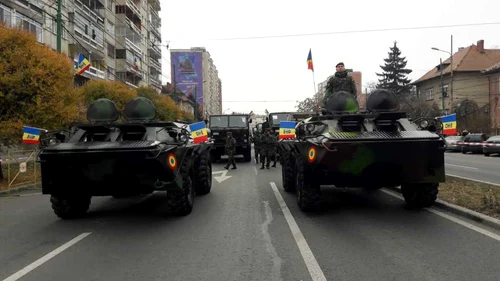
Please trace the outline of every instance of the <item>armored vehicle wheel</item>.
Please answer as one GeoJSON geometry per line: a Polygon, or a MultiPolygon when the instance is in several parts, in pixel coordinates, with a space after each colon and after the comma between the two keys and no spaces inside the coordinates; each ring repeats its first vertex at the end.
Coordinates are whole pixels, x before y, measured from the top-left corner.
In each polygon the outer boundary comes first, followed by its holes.
{"type": "Polygon", "coordinates": [[[244,161],[246,162],[250,162],[252,158],[251,157],[251,149],[244,151],[243,157],[244,155],[244,161]]]}
{"type": "Polygon", "coordinates": [[[303,163],[298,159],[296,166],[296,179],[297,201],[298,205],[302,212],[306,212],[313,211],[317,211],[321,208],[320,188],[319,184],[315,181],[313,177],[308,176],[305,172],[303,163]]]}
{"type": "Polygon", "coordinates": [[[291,153],[287,152],[283,152],[282,161],[281,166],[282,164],[282,179],[283,187],[286,192],[295,192],[296,190],[296,185],[295,164],[295,159],[291,153]]]}
{"type": "Polygon", "coordinates": [[[180,173],[182,177],[182,190],[168,191],[167,194],[167,204],[168,212],[178,215],[184,216],[190,214],[193,208],[194,204],[195,190],[193,186],[193,182],[190,174],[188,161],[185,161],[181,169],[180,173]]]}
{"type": "Polygon", "coordinates": [[[69,219],[76,218],[84,216],[87,212],[89,208],[91,201],[91,196],[86,196],[71,198],[65,198],[62,196],[52,195],[50,199],[54,212],[59,218],[64,219],[69,219]]]}
{"type": "Polygon", "coordinates": [[[401,189],[402,193],[405,200],[408,205],[413,208],[421,208],[430,207],[436,201],[438,192],[438,183],[430,183],[428,184],[402,184],[401,189]]]}
{"type": "Polygon", "coordinates": [[[194,183],[195,192],[199,195],[203,195],[207,194],[211,191],[212,179],[212,164],[210,159],[210,155],[207,153],[202,153],[196,158],[195,165],[194,174],[196,175],[194,183]]]}
{"type": "Polygon", "coordinates": [[[217,160],[218,162],[221,158],[221,155],[215,152],[211,152],[210,157],[212,163],[217,163],[217,160]]]}

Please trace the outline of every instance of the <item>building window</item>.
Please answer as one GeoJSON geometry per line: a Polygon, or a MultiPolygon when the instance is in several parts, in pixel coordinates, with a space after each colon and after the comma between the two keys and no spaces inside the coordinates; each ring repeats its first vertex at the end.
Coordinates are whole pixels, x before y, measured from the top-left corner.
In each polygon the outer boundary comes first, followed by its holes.
{"type": "Polygon", "coordinates": [[[434,98],[433,93],[433,89],[431,88],[432,89],[427,89],[426,92],[426,100],[433,100],[434,98]]]}
{"type": "Polygon", "coordinates": [[[442,91],[445,97],[449,96],[448,95],[448,85],[443,85],[442,91]]]}
{"type": "Polygon", "coordinates": [[[107,43],[107,51],[108,57],[112,58],[113,60],[115,57],[115,46],[111,45],[113,44],[107,43]]]}

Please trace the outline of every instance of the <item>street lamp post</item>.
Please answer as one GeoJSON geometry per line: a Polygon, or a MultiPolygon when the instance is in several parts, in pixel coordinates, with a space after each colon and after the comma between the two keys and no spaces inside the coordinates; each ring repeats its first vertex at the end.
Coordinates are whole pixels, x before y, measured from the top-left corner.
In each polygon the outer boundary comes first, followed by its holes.
{"type": "Polygon", "coordinates": [[[446,115],[445,102],[445,97],[443,81],[443,68],[442,59],[440,59],[440,79],[441,89],[442,107],[442,114],[445,115],[446,115]]]}
{"type": "Polygon", "coordinates": [[[450,52],[439,49],[440,48],[432,47],[431,49],[436,51],[440,51],[446,53],[450,55],[450,87],[449,85],[450,93],[450,97],[452,104],[453,102],[453,35],[451,35],[451,47],[450,52]]]}

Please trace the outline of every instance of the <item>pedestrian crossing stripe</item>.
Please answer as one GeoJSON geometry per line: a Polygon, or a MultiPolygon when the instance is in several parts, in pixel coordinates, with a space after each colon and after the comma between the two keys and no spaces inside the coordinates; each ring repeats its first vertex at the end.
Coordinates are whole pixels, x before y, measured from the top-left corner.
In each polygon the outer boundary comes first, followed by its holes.
{"type": "Polygon", "coordinates": [[[308,151],[308,160],[310,163],[314,162],[314,161],[316,157],[316,149],[313,145],[313,147],[310,147],[308,151]]]}
{"type": "Polygon", "coordinates": [[[177,168],[177,162],[176,158],[174,154],[169,154],[168,159],[168,164],[171,169],[174,170],[177,168]]]}

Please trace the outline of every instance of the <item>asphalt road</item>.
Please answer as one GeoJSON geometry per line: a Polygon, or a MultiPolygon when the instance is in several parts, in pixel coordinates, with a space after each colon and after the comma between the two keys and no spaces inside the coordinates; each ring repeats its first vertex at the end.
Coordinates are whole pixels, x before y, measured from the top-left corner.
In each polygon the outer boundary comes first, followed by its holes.
{"type": "Polygon", "coordinates": [[[26,193],[19,196],[0,197],[0,280],[40,281],[45,280],[184,280],[438,280],[500,280],[499,272],[500,234],[488,228],[485,232],[475,223],[433,210],[410,211],[404,208],[404,201],[383,190],[371,193],[355,190],[324,189],[324,208],[320,214],[301,214],[294,195],[282,191],[280,167],[260,171],[255,163],[238,163],[238,169],[230,171],[223,177],[223,164],[214,164],[214,176],[223,182],[213,181],[212,193],[196,197],[195,208],[191,215],[184,217],[162,216],[164,198],[163,194],[128,199],[94,198],[88,216],[82,219],[70,221],[59,220],[52,212],[48,197],[35,193],[26,193]]]}
{"type": "Polygon", "coordinates": [[[484,181],[500,185],[500,157],[497,155],[493,155],[486,157],[482,154],[465,154],[454,152],[445,152],[446,174],[459,176],[475,180],[484,181]]]}

